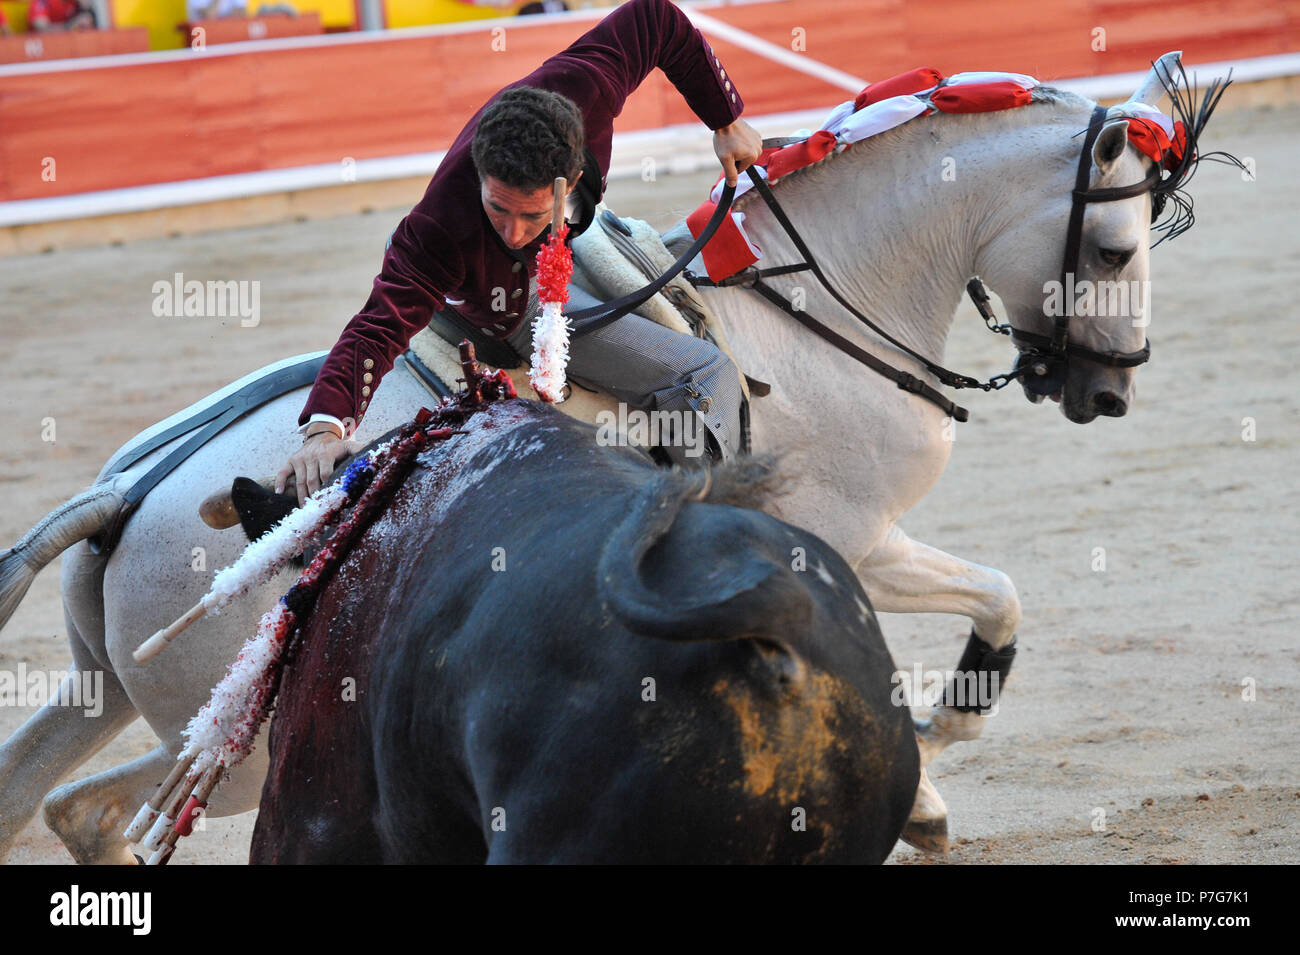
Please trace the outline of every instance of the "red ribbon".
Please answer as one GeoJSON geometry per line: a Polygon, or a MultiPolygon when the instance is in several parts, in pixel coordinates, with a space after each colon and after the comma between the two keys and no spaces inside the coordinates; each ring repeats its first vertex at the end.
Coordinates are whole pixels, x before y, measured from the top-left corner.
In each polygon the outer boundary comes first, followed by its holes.
{"type": "Polygon", "coordinates": [[[919,93],[933,88],[943,81],[944,75],[932,68],[917,68],[871,84],[864,88],[855,98],[854,105],[855,112],[876,102],[896,96],[919,93]]]}

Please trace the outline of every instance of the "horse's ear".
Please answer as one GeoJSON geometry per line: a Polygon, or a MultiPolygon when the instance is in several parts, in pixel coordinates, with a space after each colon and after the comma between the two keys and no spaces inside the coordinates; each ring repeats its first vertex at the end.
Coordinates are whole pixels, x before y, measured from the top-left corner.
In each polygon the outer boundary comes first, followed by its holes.
{"type": "Polygon", "coordinates": [[[1178,81],[1176,77],[1180,68],[1182,51],[1171,51],[1158,59],[1139,87],[1129,99],[1130,102],[1138,102],[1155,107],[1164,96],[1176,86],[1178,81]]]}
{"type": "Polygon", "coordinates": [[[1128,142],[1128,120],[1119,120],[1105,125],[1099,134],[1093,148],[1093,161],[1100,173],[1106,173],[1123,154],[1128,142]]]}

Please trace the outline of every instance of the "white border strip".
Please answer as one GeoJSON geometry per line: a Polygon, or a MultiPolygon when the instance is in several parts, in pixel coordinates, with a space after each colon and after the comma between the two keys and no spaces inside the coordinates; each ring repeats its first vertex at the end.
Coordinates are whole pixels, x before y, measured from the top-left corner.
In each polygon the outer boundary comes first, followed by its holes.
{"type": "MultiPolygon", "coordinates": [[[[440,151],[355,161],[354,177],[344,178],[342,165],[335,163],[263,171],[39,199],[18,200],[0,204],[0,228],[64,220],[136,212],[279,193],[413,177],[431,177],[446,152],[440,151]]],[[[716,166],[708,133],[699,123],[615,134],[609,179],[640,177],[647,157],[665,174],[688,173],[716,166]]],[[[1197,65],[1189,71],[1189,77],[1223,76],[1232,67],[1234,80],[1246,82],[1300,74],[1300,54],[1281,54],[1241,61],[1197,65]]],[[[1072,91],[1093,99],[1128,97],[1147,76],[1146,71],[1103,76],[1047,81],[1047,85],[1072,91]]],[[[808,110],[746,118],[768,135],[818,127],[836,103],[808,110]]]]}
{"type": "MultiPolygon", "coordinates": [[[[1300,74],[1300,53],[1285,53],[1233,61],[1219,61],[1186,67],[1189,80],[1195,80],[1203,89],[1207,78],[1225,76],[1231,68],[1233,82],[1253,82],[1300,74]]],[[[1095,100],[1130,96],[1150,74],[1148,69],[1142,71],[1058,80],[1040,80],[1043,84],[1081,94],[1095,100]]]]}
{"type": "Polygon", "coordinates": [[[45,222],[138,212],[257,196],[419,176],[433,176],[446,151],[439,151],[355,161],[355,165],[346,169],[341,163],[333,163],[245,173],[37,199],[22,200],[0,203],[0,228],[45,222]]]}

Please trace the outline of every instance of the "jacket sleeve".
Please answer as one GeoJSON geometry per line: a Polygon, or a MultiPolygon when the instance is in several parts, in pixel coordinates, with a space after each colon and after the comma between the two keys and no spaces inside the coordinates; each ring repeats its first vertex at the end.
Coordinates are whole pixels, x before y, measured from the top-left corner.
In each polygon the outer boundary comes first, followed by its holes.
{"type": "Polygon", "coordinates": [[[323,365],[299,419],[299,426],[307,422],[313,414],[324,414],[339,419],[351,418],[360,424],[375,389],[416,332],[425,327],[434,312],[445,308],[445,293],[458,287],[465,273],[459,250],[445,231],[417,207],[397,226],[365,307],[351,319],[323,365]]]}
{"type": "Polygon", "coordinates": [[[522,84],[539,85],[538,78],[559,79],[561,90],[581,106],[597,91],[612,118],[621,112],[625,101],[655,68],[661,69],[703,123],[715,130],[731,124],[742,114],[744,104],[722,62],[684,13],[668,0],[629,0],[562,52],[549,60],[522,84]],[[565,71],[571,74],[563,83],[565,71]]]}

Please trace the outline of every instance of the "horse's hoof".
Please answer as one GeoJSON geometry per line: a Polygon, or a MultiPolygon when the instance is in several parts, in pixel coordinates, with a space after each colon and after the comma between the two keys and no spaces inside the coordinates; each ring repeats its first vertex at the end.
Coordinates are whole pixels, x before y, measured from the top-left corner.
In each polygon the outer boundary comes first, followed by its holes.
{"type": "Polygon", "coordinates": [[[944,853],[948,850],[947,821],[948,814],[944,801],[929,779],[928,775],[923,768],[919,778],[917,792],[911,812],[900,837],[907,844],[926,852],[944,853]]]}
{"type": "Polygon", "coordinates": [[[939,854],[946,854],[949,848],[947,820],[946,816],[938,819],[918,820],[909,820],[902,831],[900,838],[909,845],[924,852],[939,854]]]}

